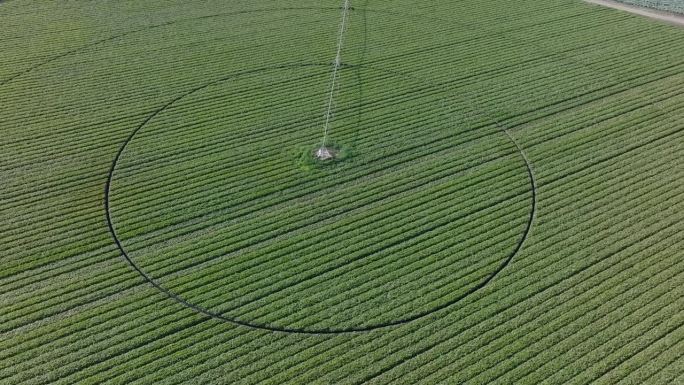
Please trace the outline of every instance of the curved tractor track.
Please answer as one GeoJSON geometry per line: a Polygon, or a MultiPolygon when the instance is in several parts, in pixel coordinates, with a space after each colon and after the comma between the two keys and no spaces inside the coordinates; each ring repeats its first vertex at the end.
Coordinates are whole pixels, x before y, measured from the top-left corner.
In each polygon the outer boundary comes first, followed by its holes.
{"type": "MultiPolygon", "coordinates": [[[[496,269],[483,280],[461,295],[428,311],[397,320],[369,326],[356,328],[322,329],[312,330],[304,328],[290,328],[244,321],[218,313],[204,307],[192,303],[165,287],[154,278],[144,271],[128,253],[116,230],[112,217],[110,197],[112,183],[119,160],[129,144],[140,130],[144,128],[155,117],[181,100],[212,85],[248,75],[271,70],[324,66],[329,66],[325,63],[295,63],[238,72],[199,86],[175,98],[152,113],[137,127],[129,135],[119,149],[111,165],[105,186],[105,208],[109,230],[119,250],[128,263],[149,283],[175,301],[197,312],[221,321],[229,322],[234,324],[268,331],[289,333],[319,335],[369,332],[375,330],[402,325],[437,312],[453,305],[486,286],[500,272],[505,268],[522,248],[529,235],[536,214],[537,194],[534,173],[530,162],[523,150],[509,131],[497,123],[500,130],[514,145],[524,163],[527,176],[529,180],[531,198],[529,216],[521,237],[510,254],[506,256],[496,269]]],[[[383,69],[378,71],[393,73],[405,77],[427,82],[412,75],[390,70],[383,69]]],[[[347,68],[369,68],[363,65],[343,64],[347,68]]]]}
{"type": "MultiPolygon", "coordinates": [[[[104,189],[104,205],[108,228],[118,249],[132,268],[150,284],[173,300],[197,312],[216,319],[238,325],[275,332],[320,335],[366,332],[405,324],[437,312],[453,305],[489,284],[494,277],[506,267],[522,248],[530,233],[536,213],[537,200],[536,181],[531,163],[523,149],[508,130],[488,114],[478,111],[482,115],[494,120],[502,133],[513,143],[524,163],[529,181],[531,197],[529,216],[521,237],[513,249],[491,274],[461,295],[428,311],[390,322],[373,325],[367,327],[351,328],[311,330],[304,328],[290,328],[244,321],[226,316],[189,302],[163,286],[147,273],[130,257],[118,235],[112,219],[110,203],[110,193],[112,181],[119,160],[128,145],[142,128],[156,116],[182,99],[214,84],[238,77],[269,70],[317,66],[327,66],[327,63],[292,63],[238,72],[196,87],[170,101],[154,111],[132,131],[119,148],[109,170],[104,189]]],[[[334,7],[283,7],[240,11],[214,14],[185,19],[180,19],[125,32],[96,41],[56,56],[37,64],[2,81],[0,86],[5,85],[50,63],[99,45],[133,34],[186,21],[194,21],[211,18],[263,12],[322,10],[334,10],[339,9],[334,7]]],[[[381,69],[387,72],[428,83],[425,79],[396,71],[381,69]]],[[[371,11],[396,15],[399,13],[379,10],[366,10],[355,6],[352,11],[371,11]]],[[[345,67],[369,67],[362,64],[344,64],[345,67]]],[[[480,30],[481,29],[468,24],[464,28],[480,30]]]]}

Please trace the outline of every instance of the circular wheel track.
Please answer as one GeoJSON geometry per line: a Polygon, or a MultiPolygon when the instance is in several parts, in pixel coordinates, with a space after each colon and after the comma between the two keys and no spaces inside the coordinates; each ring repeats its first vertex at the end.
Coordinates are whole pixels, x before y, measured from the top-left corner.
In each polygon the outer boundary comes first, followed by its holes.
{"type": "MultiPolygon", "coordinates": [[[[530,163],[523,150],[511,134],[496,121],[497,126],[514,145],[524,162],[530,185],[531,197],[530,210],[527,223],[520,239],[513,250],[493,272],[485,279],[469,289],[465,293],[430,310],[408,317],[394,321],[365,327],[322,330],[313,330],[294,328],[278,327],[271,325],[253,323],[225,316],[189,302],[177,294],[164,287],[142,270],[128,254],[117,234],[113,222],[110,209],[110,188],[118,162],[125,149],[139,131],[156,116],[182,99],[209,86],[235,78],[264,71],[320,66],[327,66],[327,63],[296,63],[267,67],[234,73],[217,80],[212,81],[197,87],[175,98],[152,113],[137,127],[130,134],[119,149],[111,165],[105,186],[105,206],[108,228],[113,237],[116,244],[123,256],[134,269],[149,283],[172,299],[183,305],[209,317],[234,324],[268,331],[303,334],[322,335],[368,332],[374,330],[405,324],[437,312],[454,304],[484,287],[500,272],[508,265],[516,254],[520,251],[530,232],[536,212],[537,195],[535,177],[530,163]]],[[[371,68],[431,84],[423,79],[400,72],[360,65],[344,64],[348,68],[371,68]]]]}
{"type": "MultiPolygon", "coordinates": [[[[305,329],[278,327],[247,322],[225,316],[193,304],[162,286],[139,267],[129,256],[119,238],[113,224],[110,208],[110,187],[118,161],[128,145],[139,131],[151,120],[160,113],[185,97],[214,84],[245,75],[271,70],[328,65],[328,63],[292,63],[238,72],[199,86],[171,100],[151,113],[140,125],[135,128],[122,144],[116,154],[108,173],[104,190],[104,205],[108,228],[119,251],[132,268],[150,284],[173,300],[197,312],[212,318],[237,325],[268,331],[297,334],[318,335],[330,335],[365,332],[402,325],[425,317],[451,306],[484,287],[500,272],[504,269],[521,250],[530,233],[536,215],[537,197],[537,185],[532,166],[524,150],[509,131],[497,120],[479,110],[473,110],[495,122],[496,126],[508,137],[518,151],[525,166],[530,185],[531,199],[530,210],[527,223],[520,239],[512,251],[488,277],[459,296],[432,309],[403,319],[366,327],[314,331],[305,329]]],[[[337,10],[337,7],[281,7],[229,12],[175,20],[121,33],[85,45],[43,61],[0,82],[1,87],[52,62],[95,46],[133,34],[186,21],[200,20],[210,18],[232,16],[251,13],[308,10],[337,10]]],[[[389,72],[429,84],[427,80],[397,71],[375,68],[382,71],[389,72]]],[[[352,11],[375,12],[407,16],[402,13],[382,10],[373,10],[355,7],[352,11]]],[[[476,30],[482,30],[474,25],[460,24],[466,28],[476,30]]],[[[365,67],[362,65],[343,64],[347,67],[365,67]]]]}

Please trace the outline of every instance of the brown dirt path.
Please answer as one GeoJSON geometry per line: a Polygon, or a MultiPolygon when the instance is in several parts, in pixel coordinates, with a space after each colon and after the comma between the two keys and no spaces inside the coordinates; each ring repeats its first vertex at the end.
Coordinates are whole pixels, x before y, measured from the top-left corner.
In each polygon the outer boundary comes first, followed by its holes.
{"type": "Polygon", "coordinates": [[[675,25],[684,26],[684,15],[680,15],[663,11],[626,4],[611,0],[584,0],[589,3],[608,7],[659,20],[675,25]]]}

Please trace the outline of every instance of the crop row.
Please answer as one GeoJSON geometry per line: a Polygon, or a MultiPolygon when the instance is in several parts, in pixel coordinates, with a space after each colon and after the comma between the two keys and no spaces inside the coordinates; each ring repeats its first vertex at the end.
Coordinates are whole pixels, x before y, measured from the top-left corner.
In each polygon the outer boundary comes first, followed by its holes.
{"type": "MultiPolygon", "coordinates": [[[[620,140],[616,140],[615,143],[616,141],[616,145],[620,143],[620,140]]],[[[615,150],[622,150],[622,148],[619,148],[619,145],[618,148],[615,150]]],[[[671,126],[664,126],[665,128],[669,127],[673,127],[671,126]]],[[[590,143],[588,148],[590,148],[591,144],[590,143]]],[[[654,135],[656,135],[655,133],[654,135]]],[[[561,163],[562,165],[562,162],[561,163]]]]}
{"type": "MultiPolygon", "coordinates": [[[[250,383],[395,381],[454,382],[459,380],[612,382],[621,379],[675,383],[681,372],[671,358],[681,347],[681,263],[677,257],[681,246],[681,173],[676,160],[682,137],[678,124],[681,114],[679,35],[669,29],[560,0],[542,6],[550,11],[541,15],[534,1],[519,0],[522,7],[499,13],[502,2],[474,5],[465,3],[421,5],[421,12],[448,16],[447,10],[464,9],[455,20],[481,24],[485,18],[492,33],[533,25],[512,32],[532,44],[513,52],[509,43],[494,43],[503,53],[487,47],[501,36],[474,40],[465,54],[454,53],[463,43],[428,52],[412,52],[417,44],[384,38],[379,27],[370,27],[369,59],[395,57],[383,67],[424,74],[442,88],[459,91],[461,110],[479,108],[500,120],[498,128],[516,127],[515,136],[525,150],[538,178],[538,210],[531,236],[513,262],[485,288],[433,316],[377,332],[325,337],[263,332],[206,319],[150,288],[116,256],[102,228],[101,182],[108,165],[101,153],[111,152],[130,131],[122,121],[105,130],[106,98],[97,95],[78,117],[68,118],[69,108],[37,109],[37,119],[10,111],[25,134],[8,134],[17,150],[6,191],[14,197],[5,210],[16,232],[5,240],[14,254],[2,272],[2,303],[11,305],[9,328],[0,343],[2,382],[23,383],[116,381],[122,383],[232,380],[250,383]],[[563,39],[574,39],[566,58],[552,54],[563,39]],[[80,181],[93,188],[71,201],[58,195],[75,193],[80,181]],[[56,146],[44,152],[28,138],[35,134],[56,146]],[[640,85],[649,91],[643,101],[634,101],[645,93],[628,91],[640,85]],[[607,31],[606,43],[597,42],[598,31],[607,31]],[[46,188],[44,196],[32,191],[38,184],[46,188]],[[38,163],[54,161],[53,171],[38,163]],[[42,134],[56,125],[53,137],[42,134]],[[24,238],[16,236],[33,223],[24,238]],[[515,18],[521,11],[532,17],[515,18]]],[[[371,192],[365,176],[343,190],[348,200],[324,198],[333,187],[292,200],[244,200],[236,214],[226,209],[147,233],[135,210],[171,201],[124,194],[116,206],[123,231],[140,226],[124,239],[138,257],[159,268],[165,283],[182,283],[183,293],[221,308],[221,258],[176,273],[171,264],[188,256],[177,248],[210,250],[212,234],[232,234],[254,245],[242,250],[243,256],[264,255],[259,245],[273,246],[284,240],[269,235],[286,234],[301,238],[310,222],[300,213],[308,197],[331,208],[341,205],[324,228],[336,228],[337,219],[349,224],[368,207],[370,216],[395,198],[406,199],[448,185],[448,171],[472,168],[473,175],[493,175],[497,164],[511,161],[510,181],[527,182],[518,156],[491,125],[481,125],[477,134],[493,133],[455,148],[466,156],[440,148],[414,166],[410,156],[378,174],[371,192]],[[293,215],[288,232],[256,228],[260,214],[284,223],[293,215]],[[239,235],[237,222],[220,223],[227,219],[251,224],[254,233],[239,235]],[[460,160],[440,169],[436,161],[441,153],[460,160]],[[402,188],[410,170],[421,170],[418,182],[402,188]],[[173,259],[161,261],[144,256],[157,249],[173,259]],[[495,149],[486,160],[476,159],[489,148],[495,149]],[[350,202],[356,191],[365,204],[350,202]],[[383,179],[392,190],[383,192],[383,179]]],[[[310,291],[310,284],[335,277],[315,268],[290,282],[296,285],[273,293],[266,281],[245,274],[224,286],[244,290],[254,281],[251,303],[231,303],[226,310],[262,322],[318,327],[346,322],[355,315],[353,324],[383,322],[387,317],[339,295],[345,291],[357,298],[376,299],[382,284],[398,280],[409,289],[424,290],[425,302],[411,303],[408,291],[394,304],[409,311],[440,304],[463,285],[438,268],[447,261],[418,258],[405,265],[388,248],[373,265],[358,265],[358,277],[328,290],[310,291]],[[327,312],[331,305],[347,310],[350,317],[332,318],[291,308],[285,294],[309,293],[322,304],[309,308],[327,312]]],[[[125,69],[124,60],[150,68],[123,81],[112,76],[112,86],[101,90],[113,100],[111,113],[122,117],[131,106],[131,121],[207,74],[220,77],[222,59],[228,66],[239,65],[219,40],[201,32],[191,39],[208,43],[180,54],[179,69],[193,68],[191,57],[206,59],[208,66],[178,80],[152,69],[154,62],[125,56],[139,53],[140,35],[121,40],[114,68],[125,69]],[[170,85],[151,99],[137,91],[156,86],[151,82],[136,82],[136,78],[157,76],[170,85]],[[202,48],[215,48],[216,54],[199,54],[202,48]],[[119,98],[130,94],[129,104],[119,98]]],[[[459,243],[496,254],[512,244],[529,203],[522,194],[518,205],[480,213],[463,238],[397,238],[397,246],[413,247],[427,257],[459,243]]],[[[197,181],[204,175],[216,178],[211,190],[175,195],[191,205],[220,190],[220,171],[230,160],[213,144],[178,154],[197,181]],[[220,152],[205,157],[207,148],[220,152]]],[[[85,58],[84,66],[91,67],[109,58],[104,44],[90,52],[43,67],[47,73],[85,58]],[[97,55],[102,61],[86,62],[97,55]]],[[[416,38],[430,48],[452,41],[461,26],[438,23],[445,40],[432,33],[416,38]]],[[[39,89],[36,72],[8,84],[19,99],[39,89]]],[[[87,90],[81,96],[46,86],[46,100],[60,96],[72,105],[97,93],[87,90]]],[[[441,218],[454,206],[441,197],[424,220],[441,218]]],[[[144,179],[151,176],[136,169],[128,191],[145,192],[144,179]]],[[[274,160],[266,168],[232,167],[253,176],[280,167],[274,160]]],[[[158,45],[162,58],[190,42],[177,40],[178,46],[158,45]]],[[[167,138],[161,149],[183,145],[181,136],[167,138]]],[[[198,118],[221,98],[207,100],[206,109],[188,110],[198,118]]],[[[164,183],[183,179],[170,168],[164,183]]],[[[391,24],[391,17],[370,17],[384,27],[391,24]]],[[[407,130],[431,121],[426,117],[406,125],[407,130]]],[[[424,93],[411,103],[424,103],[433,97],[424,93]]],[[[291,57],[284,48],[272,59],[291,57]]],[[[373,6],[394,8],[398,5],[374,2],[373,6]]],[[[499,174],[495,184],[501,186],[507,174],[499,174]]],[[[106,65],[92,73],[107,76],[106,65]]],[[[96,90],[96,78],[83,86],[96,90]]],[[[153,212],[143,211],[141,218],[154,218],[153,212]]],[[[202,5],[188,17],[204,12],[202,5]]],[[[466,195],[476,195],[476,183],[466,195]]],[[[422,228],[407,222],[407,230],[422,228]]],[[[385,35],[400,36],[394,28],[385,35]]]]}
{"type": "MultiPolygon", "coordinates": [[[[620,171],[622,169],[618,168],[617,167],[616,171],[620,171]]],[[[646,163],[649,164],[651,163],[646,163]]],[[[624,174],[624,171],[623,172],[624,174]]],[[[608,195],[608,197],[609,197],[609,196],[608,195]]],[[[561,203],[562,203],[562,202],[561,201],[561,203]]],[[[561,205],[561,207],[562,207],[562,206],[561,205]]]]}
{"type": "Polygon", "coordinates": [[[618,189],[618,191],[619,191],[619,190],[618,189]]]}
{"type": "MultiPolygon", "coordinates": [[[[394,28],[389,31],[389,33],[396,32],[396,25],[394,28]]],[[[450,43],[452,46],[456,43],[450,43]]],[[[117,73],[121,71],[116,71],[117,73]]],[[[142,64],[144,63],[140,63],[138,64],[142,64]]],[[[247,42],[248,44],[248,41],[247,42]]]]}
{"type": "MultiPolygon", "coordinates": [[[[572,264],[568,267],[567,262],[562,264],[563,268],[548,263],[551,261],[541,260],[543,261],[535,260],[536,263],[545,263],[545,266],[551,266],[554,270],[549,270],[555,273],[542,279],[539,284],[534,284],[534,286],[551,285],[546,288],[551,287],[556,288],[552,280],[548,280],[555,275],[566,275],[572,272],[572,264]]],[[[529,266],[524,266],[516,265],[517,269],[516,270],[521,272],[518,274],[525,274],[526,277],[535,277],[537,273],[534,269],[529,266]]],[[[583,234],[586,238],[588,234],[600,234],[600,232],[595,229],[590,228],[580,231],[576,231],[577,236],[581,237],[583,234]]],[[[502,298],[492,299],[492,300],[496,306],[494,307],[501,309],[500,307],[512,299],[510,298],[502,298]]],[[[395,352],[391,354],[393,352],[385,350],[383,356],[393,360],[400,360],[402,357],[395,352]]],[[[562,255],[570,255],[569,253],[574,248],[570,248],[562,251],[564,251],[561,256],[553,253],[547,254],[562,259],[562,255]]],[[[518,292],[514,288],[508,287],[505,293],[513,299],[517,296],[510,294],[518,292]]],[[[509,281],[512,279],[520,279],[520,277],[503,276],[499,282],[499,284],[505,284],[504,280],[509,281]]],[[[662,229],[661,225],[656,231],[650,230],[650,234],[658,234],[662,229]]],[[[591,263],[591,259],[580,261],[585,267],[587,263],[591,263]]],[[[520,285],[529,285],[530,281],[526,281],[520,281],[520,285]]],[[[605,243],[606,245],[610,245],[611,237],[607,237],[605,243]]],[[[415,333],[411,333],[411,339],[420,338],[415,333]]],[[[578,242],[577,248],[590,243],[578,242]]],[[[438,335],[431,338],[433,339],[439,339],[444,337],[444,335],[438,335]]],[[[650,222],[652,223],[663,218],[651,218],[650,222]]],[[[595,236],[589,237],[586,240],[595,242],[595,236]]],[[[600,256],[600,249],[595,247],[593,250],[600,256]]],[[[595,221],[605,219],[605,217],[599,217],[593,218],[595,221]]],[[[352,354],[365,354],[365,352],[354,351],[352,354]]],[[[484,304],[481,303],[476,305],[478,309],[481,309],[484,304]]],[[[676,219],[672,219],[669,223],[670,225],[676,223],[676,219]]],[[[411,353],[407,352],[411,357],[415,357],[415,353],[411,353]]],[[[576,242],[578,238],[574,237],[570,240],[576,242]]],[[[456,333],[458,330],[450,330],[450,333],[456,333]]],[[[495,362],[502,362],[500,358],[495,360],[495,362]]],[[[406,329],[402,332],[409,334],[406,329]]],[[[635,236],[635,239],[641,239],[641,238],[635,236]]],[[[642,224],[644,225],[649,221],[646,221],[642,224]]],[[[389,336],[386,338],[390,339],[393,337],[389,336]]],[[[478,362],[483,358],[479,357],[478,362]]],[[[634,215],[634,211],[629,213],[634,215]]],[[[605,237],[605,233],[600,235],[605,237]]],[[[668,223],[663,224],[667,227],[668,223]]],[[[620,217],[620,219],[624,219],[624,217],[620,217]]],[[[529,292],[529,288],[525,291],[529,292]]],[[[516,314],[520,314],[519,310],[516,314]]],[[[615,215],[615,212],[610,214],[615,215]]],[[[462,307],[461,312],[464,311],[462,307]]],[[[341,349],[345,349],[342,346],[341,349]]],[[[366,364],[370,364],[367,361],[366,364]]]]}
{"type": "MultiPolygon", "coordinates": [[[[512,293],[516,293],[516,290],[512,290],[511,287],[504,291],[509,294],[512,293]]],[[[280,362],[277,358],[271,357],[269,357],[269,361],[272,362],[280,362]]],[[[217,352],[208,352],[207,356],[210,357],[214,356],[217,352]]],[[[388,336],[387,340],[391,340],[392,338],[396,339],[396,335],[392,336],[388,336]]],[[[282,352],[282,354],[286,355],[292,352],[282,352]]],[[[204,368],[197,368],[200,370],[206,370],[206,368],[202,367],[204,368]]],[[[618,257],[617,261],[622,261],[622,259],[618,257]]],[[[341,346],[340,349],[345,349],[344,346],[341,346]]],[[[525,273],[530,274],[530,271],[526,271],[525,273]]],[[[547,261],[545,261],[540,261],[540,263],[543,263],[547,261]]],[[[330,341],[331,344],[335,342],[336,341],[330,341]]],[[[273,381],[277,381],[276,377],[275,379],[274,377],[273,381]]],[[[257,352],[254,354],[258,354],[262,352],[257,352]]],[[[522,314],[519,312],[515,313],[518,314],[522,314]]],[[[435,330],[432,328],[430,328],[430,330],[435,330]]],[[[405,329],[404,332],[408,332],[405,329]]],[[[221,343],[219,342],[215,342],[219,344],[221,343]]],[[[325,350],[325,347],[321,348],[325,350]]],[[[311,353],[315,354],[315,351],[311,353]]],[[[416,338],[421,338],[419,337],[418,337],[416,338]]],[[[328,347],[330,347],[329,344],[328,347]]],[[[349,354],[354,354],[352,353],[351,353],[349,354]]],[[[320,357],[322,358],[323,357],[319,356],[320,357]]],[[[312,364],[315,365],[315,363],[312,364]]]]}

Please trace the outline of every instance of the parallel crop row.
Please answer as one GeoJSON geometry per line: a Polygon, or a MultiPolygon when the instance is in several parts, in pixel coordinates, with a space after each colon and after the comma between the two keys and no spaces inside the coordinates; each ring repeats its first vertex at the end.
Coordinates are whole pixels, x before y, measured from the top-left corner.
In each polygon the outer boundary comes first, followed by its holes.
{"type": "Polygon", "coordinates": [[[313,383],[679,383],[683,378],[680,355],[684,342],[683,203],[684,36],[681,30],[606,9],[566,0],[464,1],[355,1],[343,56],[345,60],[330,138],[356,152],[334,167],[308,170],[296,163],[303,149],[317,145],[339,9],[313,0],[270,2],[134,2],[52,4],[0,1],[0,23],[7,31],[0,39],[0,143],[0,309],[0,383],[115,383],[127,384],[213,382],[256,384],[313,383]],[[323,335],[283,333],[246,327],[202,315],[149,285],[121,256],[107,228],[107,214],[132,261],[165,288],[196,305],[239,322],[303,331],[381,328],[363,332],[323,335]],[[113,159],[131,133],[152,115],[124,149],[114,170],[107,213],[103,210],[104,188],[113,159]]]}

